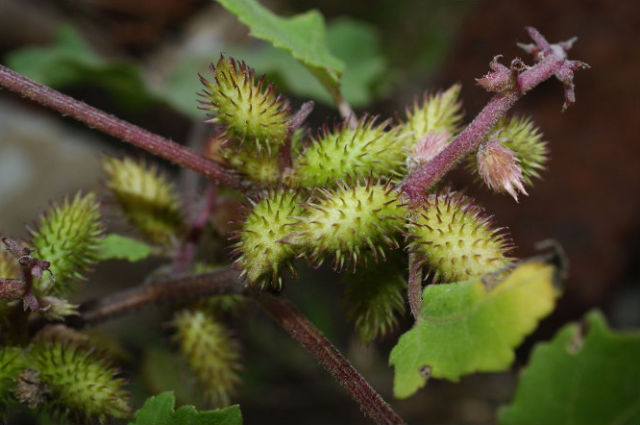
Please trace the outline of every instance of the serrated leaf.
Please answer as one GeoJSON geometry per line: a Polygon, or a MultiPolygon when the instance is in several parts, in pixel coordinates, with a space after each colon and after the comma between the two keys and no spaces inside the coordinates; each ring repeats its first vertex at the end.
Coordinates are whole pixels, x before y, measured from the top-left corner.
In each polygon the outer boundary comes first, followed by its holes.
{"type": "Polygon", "coordinates": [[[116,234],[109,234],[102,242],[100,250],[98,254],[98,259],[101,261],[112,259],[122,259],[134,262],[147,258],[152,252],[152,247],[145,243],[135,239],[116,234]]]}
{"type": "Polygon", "coordinates": [[[601,312],[590,312],[586,319],[586,336],[578,324],[570,324],[562,328],[550,342],[540,344],[535,347],[529,364],[522,374],[512,403],[499,411],[499,422],[504,425],[549,424],[557,425],[570,424],[640,424],[640,332],[627,333],[611,332],[601,312]]]}
{"type": "Polygon", "coordinates": [[[242,424],[242,416],[238,405],[231,406],[227,408],[198,412],[194,406],[183,406],[175,411],[175,398],[173,392],[165,392],[156,396],[152,396],[146,400],[142,408],[135,413],[135,421],[130,423],[130,425],[233,425],[242,424]]]}
{"type": "Polygon", "coordinates": [[[327,91],[331,93],[334,99],[339,91],[340,77],[345,65],[328,50],[325,38],[325,29],[323,17],[318,11],[314,10],[288,18],[279,17],[261,5],[255,0],[216,0],[230,12],[237,16],[239,20],[250,28],[252,36],[269,42],[276,47],[286,50],[295,58],[305,65],[320,81],[327,91]]]}
{"type": "Polygon", "coordinates": [[[514,349],[536,326],[538,321],[552,311],[558,294],[553,282],[555,270],[553,266],[538,260],[531,260],[520,265],[501,281],[488,286],[481,278],[456,283],[427,286],[423,293],[423,304],[416,325],[402,336],[390,356],[390,364],[395,367],[394,393],[397,398],[406,398],[425,385],[428,376],[458,381],[461,376],[476,372],[492,372],[506,370],[514,360],[514,349]]]}

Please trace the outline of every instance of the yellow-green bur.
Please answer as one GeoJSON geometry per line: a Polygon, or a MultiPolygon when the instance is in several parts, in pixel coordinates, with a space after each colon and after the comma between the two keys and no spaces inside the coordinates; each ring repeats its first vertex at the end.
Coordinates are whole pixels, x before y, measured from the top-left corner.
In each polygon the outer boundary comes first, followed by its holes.
{"type": "Polygon", "coordinates": [[[239,344],[230,336],[228,331],[222,323],[212,314],[201,309],[183,310],[175,314],[173,322],[176,331],[174,338],[179,344],[181,353],[187,362],[205,396],[210,400],[214,406],[227,406],[230,401],[230,395],[241,380],[238,373],[241,368],[240,361],[239,344]]]}
{"type": "Polygon", "coordinates": [[[315,140],[311,144],[295,162],[294,169],[295,177],[300,185],[307,187],[322,186],[328,183],[333,184],[335,179],[345,179],[350,175],[355,174],[368,175],[371,171],[375,174],[388,177],[398,175],[402,169],[406,154],[399,136],[399,131],[397,127],[386,132],[387,121],[375,126],[375,120],[370,118],[362,118],[356,128],[352,129],[345,123],[331,131],[325,129],[322,135],[315,140]]]}
{"type": "Polygon", "coordinates": [[[271,284],[277,287],[281,286],[281,278],[279,272],[284,264],[288,264],[294,253],[293,246],[280,241],[292,231],[292,226],[297,220],[293,217],[301,214],[303,210],[298,204],[298,196],[295,192],[287,190],[280,190],[271,193],[256,203],[253,209],[247,217],[238,236],[239,241],[233,245],[235,249],[233,254],[239,256],[235,263],[242,269],[243,274],[250,283],[271,284]]]}
{"type": "Polygon", "coordinates": [[[510,263],[510,259],[504,255],[511,247],[505,236],[492,228],[490,220],[480,215],[480,208],[472,204],[470,199],[456,193],[447,193],[443,195],[431,195],[414,214],[414,218],[410,219],[407,227],[409,233],[415,237],[410,244],[411,249],[434,273],[437,281],[450,282],[468,279],[502,268],[510,263]]]}
{"type": "Polygon", "coordinates": [[[107,157],[101,162],[107,176],[107,184],[122,211],[134,228],[147,239],[157,245],[166,247],[171,245],[185,229],[185,225],[181,210],[181,204],[173,183],[162,173],[156,168],[148,165],[145,161],[137,161],[130,158],[119,159],[111,157],[107,157]]]}
{"type": "Polygon", "coordinates": [[[125,382],[122,378],[116,378],[117,370],[112,367],[106,359],[89,347],[83,346],[76,346],[71,343],[55,341],[39,343],[31,347],[28,353],[29,366],[41,372],[40,378],[47,386],[51,393],[49,407],[56,418],[82,422],[96,421],[103,423],[112,418],[126,418],[130,415],[129,396],[123,389],[125,382]]]}
{"type": "Polygon", "coordinates": [[[445,131],[453,136],[457,131],[462,117],[461,108],[462,104],[459,100],[461,85],[455,84],[444,92],[440,92],[433,94],[425,94],[420,105],[417,100],[413,103],[413,107],[406,110],[407,118],[406,122],[402,128],[402,133],[409,136],[403,138],[406,147],[411,148],[427,134],[445,131]]]}
{"type": "MultiPolygon", "coordinates": [[[[424,386],[428,377],[443,378],[457,382],[461,376],[476,372],[495,372],[506,370],[515,358],[514,350],[535,328],[539,320],[551,313],[559,293],[553,282],[556,270],[553,266],[538,260],[532,260],[520,265],[505,278],[490,289],[481,278],[451,284],[429,285],[423,290],[423,302],[417,322],[413,328],[401,336],[390,355],[390,364],[395,368],[394,393],[399,399],[408,397],[424,386]]],[[[492,277],[487,277],[487,282],[491,282],[492,277]]]]}
{"type": "Polygon", "coordinates": [[[67,197],[60,206],[53,205],[46,213],[42,215],[36,229],[30,231],[32,238],[30,246],[38,250],[33,254],[40,259],[51,262],[51,267],[55,280],[45,271],[41,280],[35,282],[34,287],[37,294],[42,295],[48,294],[65,295],[75,289],[75,283],[82,278],[89,271],[90,267],[98,258],[98,249],[102,240],[103,228],[98,202],[95,193],[88,193],[84,195],[79,193],[71,200],[67,197]]]}
{"type": "Polygon", "coordinates": [[[303,248],[318,265],[325,260],[325,254],[333,254],[335,258],[335,268],[341,268],[348,262],[357,263],[361,249],[367,249],[376,255],[384,255],[383,248],[389,246],[398,247],[394,235],[400,223],[399,218],[405,215],[404,206],[399,199],[399,195],[390,185],[372,184],[371,177],[365,186],[352,183],[354,187],[349,187],[344,183],[340,183],[338,188],[332,191],[320,190],[322,198],[314,203],[306,204],[306,214],[301,217],[287,241],[303,248]]]}
{"type": "Polygon", "coordinates": [[[206,90],[202,96],[205,100],[200,103],[215,115],[207,122],[223,124],[234,137],[242,140],[247,139],[260,151],[264,145],[268,151],[285,142],[289,129],[288,105],[275,91],[275,86],[270,84],[264,89],[264,77],[260,78],[256,85],[254,71],[243,62],[239,63],[232,59],[221,56],[216,66],[211,66],[214,80],[210,82],[201,77],[206,90]]]}

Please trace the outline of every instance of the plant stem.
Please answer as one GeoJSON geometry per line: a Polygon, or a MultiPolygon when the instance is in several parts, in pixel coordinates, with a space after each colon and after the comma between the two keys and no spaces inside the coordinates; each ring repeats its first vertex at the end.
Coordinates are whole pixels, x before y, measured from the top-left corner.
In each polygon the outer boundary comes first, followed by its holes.
{"type": "Polygon", "coordinates": [[[242,182],[222,168],[212,160],[181,145],[122,120],[29,79],[5,67],[0,64],[0,86],[4,87],[41,104],[84,123],[91,127],[159,156],[176,164],[195,171],[217,182],[238,190],[246,190],[242,182]]]}
{"type": "Polygon", "coordinates": [[[71,320],[70,324],[76,327],[84,327],[137,310],[148,305],[156,305],[160,303],[189,301],[209,296],[232,294],[241,294],[244,289],[244,285],[239,278],[241,273],[229,266],[228,266],[208,273],[167,279],[154,282],[150,284],[145,284],[95,300],[85,302],[79,307],[80,315],[79,320],[71,320]]]}
{"type": "Polygon", "coordinates": [[[422,265],[420,262],[416,253],[412,252],[409,255],[409,269],[408,292],[408,297],[411,311],[416,321],[418,320],[422,301],[422,265]]]}
{"type": "Polygon", "coordinates": [[[355,369],[309,320],[300,313],[290,301],[281,297],[263,293],[258,295],[258,300],[275,321],[281,326],[298,342],[314,356],[322,365],[351,395],[360,406],[363,412],[379,424],[400,424],[405,423],[395,412],[355,369]]]}
{"type": "Polygon", "coordinates": [[[309,101],[304,103],[292,118],[289,123],[289,129],[285,143],[281,147],[279,151],[279,167],[281,176],[285,174],[286,170],[290,169],[293,165],[292,151],[292,140],[296,130],[301,126],[304,121],[312,111],[314,106],[314,101],[309,101]]]}
{"type": "Polygon", "coordinates": [[[205,228],[216,200],[217,192],[217,188],[214,184],[209,184],[203,197],[202,203],[198,215],[195,219],[186,237],[176,255],[173,264],[172,275],[179,275],[187,272],[188,268],[192,261],[199,241],[205,228]]]}
{"type": "MultiPolygon", "coordinates": [[[[576,61],[570,61],[566,59],[566,50],[571,49],[574,39],[556,44],[549,45],[541,34],[531,27],[526,27],[536,45],[521,45],[526,51],[533,53],[538,62],[520,74],[514,73],[516,63],[522,67],[522,62],[516,59],[512,63],[511,69],[501,66],[505,71],[498,70],[492,74],[509,73],[513,74],[513,80],[494,96],[480,113],[476,117],[446,148],[430,161],[421,165],[408,176],[402,185],[402,189],[411,202],[417,203],[428,190],[436,183],[451,169],[470,154],[478,149],[479,145],[484,141],[491,130],[520,97],[539,84],[554,75],[565,84],[565,105],[562,109],[576,101],[573,89],[573,70],[588,68],[586,64],[576,61]]],[[[505,74],[505,83],[509,79],[505,74]]]]}

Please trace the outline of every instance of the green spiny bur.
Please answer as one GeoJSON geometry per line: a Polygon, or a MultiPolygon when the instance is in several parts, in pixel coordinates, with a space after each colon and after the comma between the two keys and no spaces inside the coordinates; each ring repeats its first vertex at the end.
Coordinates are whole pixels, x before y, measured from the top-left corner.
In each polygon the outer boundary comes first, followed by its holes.
{"type": "Polygon", "coordinates": [[[306,214],[301,216],[292,233],[286,240],[290,243],[303,248],[317,265],[321,265],[328,253],[335,256],[335,268],[340,269],[347,263],[353,262],[354,268],[363,249],[370,252],[375,256],[384,255],[384,246],[398,247],[395,235],[400,217],[404,216],[404,205],[400,202],[398,193],[392,188],[389,181],[382,185],[379,178],[376,184],[370,176],[366,181],[361,182],[356,179],[349,185],[343,181],[337,183],[337,188],[332,190],[318,189],[318,200],[304,205],[306,214]]]}
{"type": "Polygon", "coordinates": [[[348,286],[345,292],[344,301],[348,308],[348,318],[353,321],[361,342],[366,345],[376,338],[384,336],[398,325],[397,316],[403,315],[406,309],[405,297],[407,289],[407,283],[405,277],[406,266],[399,256],[392,252],[385,261],[376,262],[371,253],[367,253],[364,257],[365,267],[360,267],[354,274],[346,273],[343,278],[348,286]]]}
{"type": "Polygon", "coordinates": [[[434,274],[437,281],[452,282],[472,278],[502,268],[511,262],[505,255],[511,247],[505,236],[493,228],[490,219],[482,216],[480,208],[471,203],[470,199],[456,193],[450,192],[439,195],[430,195],[413,215],[408,224],[408,234],[414,237],[409,248],[418,255],[434,274]]]}
{"type": "Polygon", "coordinates": [[[280,170],[277,157],[272,157],[266,152],[253,152],[246,150],[242,150],[238,151],[232,148],[225,149],[223,154],[228,164],[254,182],[264,186],[272,185],[276,185],[280,177],[280,170]]]}
{"type": "Polygon", "coordinates": [[[462,104],[459,100],[461,85],[456,84],[443,92],[438,92],[434,94],[425,93],[421,103],[415,100],[412,108],[406,110],[407,119],[406,123],[403,127],[403,133],[409,133],[410,137],[403,139],[407,143],[407,147],[410,148],[414,146],[429,133],[436,133],[445,131],[450,135],[455,134],[458,130],[459,125],[462,118],[461,108],[462,104]]]}
{"type": "Polygon", "coordinates": [[[53,205],[40,219],[36,229],[29,229],[32,239],[29,245],[37,249],[37,256],[51,263],[51,267],[55,280],[50,276],[45,274],[41,280],[35,282],[35,291],[42,295],[49,294],[64,295],[76,288],[74,283],[83,278],[97,258],[99,246],[102,239],[103,227],[99,210],[99,204],[94,193],[83,194],[79,193],[71,200],[67,197],[60,206],[53,205]]]}
{"type": "Polygon", "coordinates": [[[190,369],[193,373],[206,398],[208,398],[214,406],[227,406],[230,401],[230,396],[240,382],[239,371],[241,367],[239,362],[240,356],[238,342],[232,338],[223,324],[212,314],[201,309],[183,310],[175,314],[172,324],[176,332],[174,338],[179,344],[181,354],[185,358],[190,369]]]}
{"type": "Polygon", "coordinates": [[[230,136],[241,140],[242,145],[253,146],[259,150],[264,147],[269,151],[274,147],[278,146],[286,140],[289,129],[288,103],[281,97],[275,93],[275,85],[269,84],[264,88],[264,76],[260,77],[256,84],[254,71],[243,62],[239,63],[232,59],[221,56],[217,64],[210,67],[214,78],[211,82],[201,77],[205,90],[201,96],[205,99],[201,101],[202,109],[209,110],[213,116],[208,122],[225,126],[230,136]]]}
{"type": "Polygon", "coordinates": [[[504,146],[514,151],[516,157],[519,161],[519,166],[522,172],[522,176],[526,184],[532,185],[532,178],[540,178],[539,171],[543,169],[548,159],[548,153],[547,142],[542,140],[542,134],[530,118],[514,116],[507,118],[503,118],[495,127],[495,132],[491,137],[501,141],[504,146]]]}
{"type": "Polygon", "coordinates": [[[290,261],[294,253],[293,247],[280,241],[288,235],[296,221],[293,217],[301,214],[302,208],[298,205],[299,199],[297,192],[287,189],[277,189],[268,193],[256,203],[244,222],[242,230],[235,236],[240,240],[232,246],[235,248],[233,254],[238,256],[235,263],[242,269],[243,274],[250,283],[258,283],[264,286],[270,284],[277,287],[281,287],[281,277],[279,273],[285,264],[292,267],[290,261]]]}
{"type": "Polygon", "coordinates": [[[107,175],[107,185],[124,214],[132,225],[145,237],[155,244],[165,247],[169,246],[183,233],[185,226],[181,210],[181,205],[173,183],[162,173],[156,168],[149,166],[144,160],[136,161],[130,158],[119,159],[112,157],[107,157],[102,161],[102,165],[107,175]]]}
{"type": "Polygon", "coordinates": [[[399,174],[406,156],[399,136],[399,128],[394,128],[387,131],[389,120],[375,126],[375,118],[363,117],[358,123],[355,129],[350,128],[346,122],[330,131],[326,126],[319,135],[296,160],[294,168],[295,172],[295,179],[303,186],[320,186],[333,183],[335,179],[346,179],[352,172],[365,175],[372,172],[378,175],[390,176],[399,174]]]}
{"type": "Polygon", "coordinates": [[[19,374],[25,366],[21,349],[17,347],[4,346],[6,347],[0,347],[0,414],[1,416],[7,406],[15,402],[13,391],[19,374]]]}
{"type": "Polygon", "coordinates": [[[59,341],[41,341],[31,346],[28,353],[29,366],[40,372],[40,378],[50,390],[50,400],[47,407],[55,417],[61,420],[69,420],[79,422],[97,421],[103,423],[113,418],[126,418],[130,416],[129,395],[122,389],[126,381],[116,377],[117,372],[104,357],[85,345],[59,341]]]}

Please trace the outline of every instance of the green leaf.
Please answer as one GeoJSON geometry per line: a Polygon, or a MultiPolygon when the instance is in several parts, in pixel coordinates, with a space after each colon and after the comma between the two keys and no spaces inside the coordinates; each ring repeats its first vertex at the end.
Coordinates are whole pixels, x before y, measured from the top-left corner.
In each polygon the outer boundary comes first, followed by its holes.
{"type": "Polygon", "coordinates": [[[152,396],[146,400],[143,406],[135,415],[135,421],[130,423],[130,425],[233,425],[242,424],[242,417],[240,409],[238,405],[231,406],[227,408],[198,412],[194,406],[183,406],[175,411],[175,398],[173,392],[165,392],[156,396],[152,396]]]}
{"type": "Polygon", "coordinates": [[[319,79],[321,83],[334,99],[340,96],[339,92],[340,78],[345,65],[329,51],[326,43],[324,21],[322,16],[318,11],[314,10],[289,18],[279,17],[259,4],[256,0],[216,0],[230,12],[237,16],[240,21],[249,27],[253,36],[269,42],[275,46],[285,50],[302,63],[319,79]]]}
{"type": "Polygon", "coordinates": [[[578,324],[570,324],[562,328],[551,342],[538,344],[532,352],[530,363],[522,373],[512,404],[499,410],[499,423],[506,424],[552,424],[556,425],[567,424],[640,424],[640,332],[627,333],[611,332],[601,312],[590,312],[586,319],[586,330],[578,324]]]}
{"type": "Polygon", "coordinates": [[[394,393],[397,398],[406,398],[423,386],[429,376],[457,381],[461,376],[475,372],[491,372],[506,370],[514,360],[514,348],[520,344],[526,335],[532,332],[541,318],[549,314],[553,309],[558,292],[553,283],[555,267],[538,260],[531,260],[520,265],[503,280],[489,285],[490,278],[478,278],[468,281],[450,284],[430,285],[425,288],[420,316],[415,326],[402,336],[390,356],[390,364],[395,366],[394,393]]]}
{"type": "Polygon", "coordinates": [[[110,234],[104,238],[98,256],[99,260],[102,261],[112,259],[124,259],[133,262],[139,261],[148,257],[152,252],[152,247],[141,241],[131,238],[116,234],[110,234]]]}

